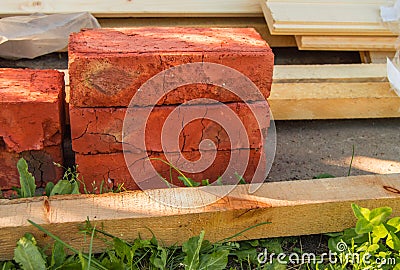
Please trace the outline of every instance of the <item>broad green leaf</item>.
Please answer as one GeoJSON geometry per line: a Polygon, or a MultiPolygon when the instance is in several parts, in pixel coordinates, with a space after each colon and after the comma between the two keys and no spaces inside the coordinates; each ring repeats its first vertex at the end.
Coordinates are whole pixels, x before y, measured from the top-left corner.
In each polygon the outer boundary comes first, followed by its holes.
{"type": "Polygon", "coordinates": [[[396,229],[397,230],[393,232],[398,233],[396,232],[400,231],[400,217],[395,217],[387,221],[387,224],[396,229]]]}
{"type": "Polygon", "coordinates": [[[32,197],[35,195],[36,186],[34,177],[32,175],[28,170],[28,165],[25,159],[21,158],[17,163],[17,167],[20,177],[20,183],[21,187],[20,192],[21,192],[20,196],[23,198],[32,197]]]}
{"type": "Polygon", "coordinates": [[[27,233],[17,242],[17,246],[14,251],[14,260],[25,270],[46,270],[46,263],[41,253],[36,245],[36,241],[32,234],[27,233]]]}
{"type": "Polygon", "coordinates": [[[400,249],[400,240],[395,233],[391,232],[390,231],[386,240],[386,244],[391,248],[397,251],[399,251],[400,249]]]}
{"type": "Polygon", "coordinates": [[[357,221],[355,231],[358,234],[360,234],[372,232],[373,228],[373,226],[369,221],[364,218],[361,218],[357,221]]]}
{"type": "Polygon", "coordinates": [[[178,176],[178,179],[181,180],[186,187],[196,187],[200,186],[200,183],[199,183],[195,181],[190,178],[181,176],[178,176]]]}
{"type": "MultiPolygon", "coordinates": [[[[232,256],[236,256],[238,261],[250,261],[256,263],[257,261],[257,257],[258,253],[256,249],[254,248],[250,248],[246,249],[240,248],[239,250],[231,251],[230,255],[232,256]]],[[[269,249],[268,252],[270,252],[269,249]]]]}
{"type": "Polygon", "coordinates": [[[368,253],[369,252],[373,252],[373,253],[379,249],[379,245],[377,244],[373,244],[371,245],[367,248],[368,253]]]}
{"type": "Polygon", "coordinates": [[[54,187],[51,192],[50,195],[51,196],[58,195],[71,194],[73,188],[71,184],[68,180],[60,180],[54,187]]]}
{"type": "Polygon", "coordinates": [[[374,236],[378,237],[379,238],[384,238],[388,235],[388,231],[385,226],[384,224],[380,224],[379,226],[374,226],[372,231],[374,236]]]}
{"type": "Polygon", "coordinates": [[[167,253],[165,249],[159,246],[158,245],[156,253],[155,251],[150,258],[150,263],[155,267],[158,269],[164,269],[166,268],[167,260],[167,253]]]}
{"type": "Polygon", "coordinates": [[[62,266],[66,258],[64,247],[61,243],[57,242],[55,242],[53,246],[51,257],[51,265],[52,269],[56,269],[57,267],[62,266]]]}
{"type": "Polygon", "coordinates": [[[204,186],[209,186],[210,185],[209,180],[210,179],[205,179],[201,181],[201,185],[204,186]]]}
{"type": "Polygon", "coordinates": [[[228,259],[229,251],[220,249],[210,254],[205,254],[201,255],[200,260],[199,270],[204,270],[208,269],[213,270],[221,270],[225,269],[228,262],[228,259]]]}
{"type": "Polygon", "coordinates": [[[72,191],[71,194],[80,194],[79,188],[79,184],[78,181],[74,181],[72,182],[71,183],[72,187],[72,191]]]}
{"type": "Polygon", "coordinates": [[[264,240],[260,240],[260,246],[267,249],[268,252],[273,253],[280,254],[278,253],[283,253],[282,243],[277,239],[266,239],[264,240]]]}
{"type": "Polygon", "coordinates": [[[368,220],[369,218],[370,210],[366,208],[363,208],[355,204],[352,204],[351,206],[355,215],[358,219],[360,219],[364,218],[368,220]]]}
{"type": "Polygon", "coordinates": [[[386,221],[388,217],[392,214],[392,209],[389,207],[382,207],[371,210],[370,212],[368,220],[375,226],[379,226],[381,224],[385,221],[386,221]]]}
{"type": "Polygon", "coordinates": [[[117,237],[116,236],[113,240],[113,246],[117,256],[123,260],[124,261],[126,257],[128,259],[131,255],[131,247],[127,245],[124,241],[117,237]]]}
{"type": "Polygon", "coordinates": [[[50,196],[51,192],[54,187],[55,186],[53,182],[49,182],[46,184],[45,191],[46,196],[50,196]]]}
{"type": "Polygon", "coordinates": [[[203,243],[205,232],[201,231],[200,235],[191,238],[182,245],[182,249],[185,254],[184,261],[183,261],[186,270],[197,270],[199,266],[200,260],[199,256],[202,243],[203,243]]]}

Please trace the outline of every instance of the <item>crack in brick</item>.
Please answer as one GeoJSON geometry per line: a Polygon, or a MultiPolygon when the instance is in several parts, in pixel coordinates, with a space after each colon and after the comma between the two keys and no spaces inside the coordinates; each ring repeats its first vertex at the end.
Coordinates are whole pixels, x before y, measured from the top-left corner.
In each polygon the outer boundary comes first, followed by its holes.
{"type": "Polygon", "coordinates": [[[2,136],[0,136],[0,151],[5,151],[6,149],[6,145],[4,140],[2,136]]]}
{"type": "Polygon", "coordinates": [[[206,105],[206,108],[205,106],[206,110],[203,116],[200,121],[200,122],[202,126],[202,133],[199,144],[204,140],[204,132],[206,127],[203,122],[204,121],[206,116],[208,112],[208,108],[206,105]]]}
{"type": "Polygon", "coordinates": [[[86,126],[85,129],[79,136],[72,138],[72,140],[78,140],[84,136],[87,132],[89,128],[89,125],[92,123],[89,121],[86,126]]]}

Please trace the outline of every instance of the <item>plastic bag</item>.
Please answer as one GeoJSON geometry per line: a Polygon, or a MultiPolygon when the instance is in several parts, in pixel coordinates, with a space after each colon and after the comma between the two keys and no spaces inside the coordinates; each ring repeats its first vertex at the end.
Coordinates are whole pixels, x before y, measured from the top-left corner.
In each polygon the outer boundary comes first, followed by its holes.
{"type": "Polygon", "coordinates": [[[100,26],[96,19],[89,13],[84,12],[80,13],[60,14],[49,15],[35,14],[28,16],[19,16],[0,19],[0,57],[11,59],[28,58],[32,58],[52,52],[61,50],[67,46],[69,35],[73,32],[78,32],[83,28],[99,28],[100,26]]]}

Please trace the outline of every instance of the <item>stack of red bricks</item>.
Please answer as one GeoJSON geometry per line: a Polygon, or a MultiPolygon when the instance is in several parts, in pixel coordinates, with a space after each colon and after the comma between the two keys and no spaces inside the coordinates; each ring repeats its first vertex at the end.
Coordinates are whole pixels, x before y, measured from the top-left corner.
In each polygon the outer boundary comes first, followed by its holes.
{"type": "MultiPolygon", "coordinates": [[[[76,162],[79,171],[87,186],[98,185],[102,182],[113,185],[123,184],[128,190],[137,188],[136,182],[145,179],[133,179],[124,160],[122,134],[124,119],[131,100],[143,84],[160,72],[186,63],[207,62],[220,64],[234,69],[244,74],[260,89],[263,99],[268,98],[271,86],[273,67],[273,55],[271,49],[254,29],[229,29],[215,28],[211,29],[183,28],[131,28],[129,29],[106,29],[86,30],[71,36],[69,47],[69,64],[71,96],[70,101],[70,119],[73,149],[76,154],[76,162]]],[[[154,107],[146,122],[145,133],[145,147],[137,148],[138,160],[143,153],[150,158],[166,159],[161,140],[161,130],[169,128],[163,124],[172,111],[182,104],[186,104],[188,110],[198,111],[204,109],[209,113],[219,114],[222,106],[228,106],[238,117],[243,124],[247,133],[243,140],[248,140],[248,148],[243,148],[241,143],[232,146],[229,136],[222,126],[206,117],[192,120],[178,132],[179,149],[175,149],[169,156],[182,154],[187,160],[194,161],[200,157],[200,142],[205,139],[211,140],[216,146],[213,164],[201,172],[193,173],[182,171],[188,176],[198,181],[205,179],[213,181],[223,173],[232,156],[237,152],[245,151],[249,154],[248,165],[243,178],[251,179],[260,158],[262,141],[269,124],[269,116],[266,115],[260,126],[246,103],[251,101],[253,110],[263,109],[261,100],[243,100],[222,87],[208,84],[190,84],[179,87],[160,98],[154,107]],[[199,98],[206,98],[221,102],[213,104],[193,102],[186,102],[199,98]]],[[[170,167],[159,160],[151,159],[152,164],[162,177],[169,179],[170,167]]],[[[136,113],[140,118],[142,107],[137,103],[136,113]]],[[[146,104],[147,100],[142,100],[141,104],[146,104]]],[[[146,178],[146,171],[141,174],[146,178]]],[[[173,184],[180,184],[174,180],[173,184]]]]}
{"type": "Polygon", "coordinates": [[[62,170],[54,165],[53,162],[62,164],[62,160],[63,108],[64,74],[57,71],[51,70],[7,69],[0,69],[0,188],[5,195],[13,187],[19,187],[19,175],[17,169],[17,161],[22,157],[27,160],[29,170],[35,177],[37,186],[44,187],[47,182],[57,182],[62,176],[62,170]]]}

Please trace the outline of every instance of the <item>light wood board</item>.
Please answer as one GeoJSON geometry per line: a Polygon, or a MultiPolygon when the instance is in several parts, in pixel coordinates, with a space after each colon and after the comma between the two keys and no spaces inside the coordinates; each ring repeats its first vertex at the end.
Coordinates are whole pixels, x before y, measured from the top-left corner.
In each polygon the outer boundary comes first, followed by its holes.
{"type": "Polygon", "coordinates": [[[334,36],[324,35],[318,36],[312,35],[306,36],[296,36],[297,47],[301,50],[324,50],[347,51],[395,51],[398,46],[397,41],[397,36],[334,36]]]}
{"type": "Polygon", "coordinates": [[[389,1],[381,0],[359,1],[355,0],[351,1],[346,0],[336,1],[323,0],[319,1],[314,0],[310,1],[294,0],[260,0],[263,11],[270,30],[272,34],[309,35],[386,35],[393,36],[394,34],[381,22],[380,13],[380,7],[383,5],[390,5],[389,1]]]}
{"type": "Polygon", "coordinates": [[[386,65],[382,64],[355,64],[351,65],[326,65],[274,66],[274,78],[269,103],[275,120],[295,120],[318,119],[346,119],[400,117],[400,99],[392,89],[386,78],[386,65]]]}
{"type": "MultiPolygon", "coordinates": [[[[89,236],[85,243],[83,235],[78,232],[78,227],[83,225],[87,218],[106,231],[129,241],[140,235],[144,238],[151,238],[151,231],[165,245],[179,244],[191,237],[199,234],[201,230],[205,230],[207,239],[214,241],[223,239],[251,226],[264,222],[272,223],[260,226],[244,233],[235,240],[313,234],[340,231],[356,225],[350,203],[356,203],[364,207],[373,208],[383,206],[391,206],[395,215],[400,215],[400,174],[349,177],[341,178],[265,183],[254,193],[249,194],[247,185],[239,185],[227,196],[208,206],[196,208],[175,208],[160,204],[141,191],[99,195],[72,195],[15,200],[0,200],[0,260],[12,259],[16,241],[26,232],[33,232],[40,245],[51,243],[51,239],[32,227],[27,221],[29,219],[43,226],[68,243],[80,249],[87,250],[89,236]]],[[[171,203],[183,206],[185,201],[200,201],[231,187],[225,186],[201,188],[180,188],[149,191],[152,196],[166,199],[171,203]]],[[[95,241],[92,251],[97,252],[104,250],[105,244],[101,241],[95,241]]]]}
{"type": "Polygon", "coordinates": [[[208,17],[223,16],[262,16],[262,12],[257,0],[194,0],[180,1],[150,0],[116,0],[112,1],[106,0],[84,0],[86,1],[74,0],[2,0],[0,15],[5,16],[27,14],[31,14],[36,12],[45,13],[57,13],[80,12],[88,11],[97,17],[113,17],[120,16],[143,17],[162,17],[181,16],[185,17],[196,16],[204,16],[208,17]]]}

